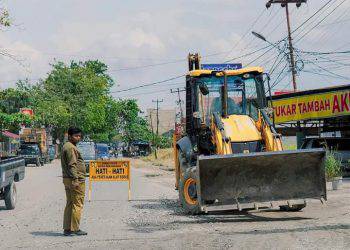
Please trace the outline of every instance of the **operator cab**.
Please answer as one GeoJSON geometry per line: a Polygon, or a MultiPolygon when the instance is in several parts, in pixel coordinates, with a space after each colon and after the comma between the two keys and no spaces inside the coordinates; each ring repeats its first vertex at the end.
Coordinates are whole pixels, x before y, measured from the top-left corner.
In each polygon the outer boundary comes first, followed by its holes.
{"type": "Polygon", "coordinates": [[[186,88],[187,96],[192,96],[191,101],[187,101],[186,110],[187,121],[188,121],[186,130],[194,130],[210,124],[210,120],[215,113],[225,117],[231,115],[248,115],[254,119],[258,119],[258,109],[263,108],[267,106],[264,84],[264,78],[263,69],[259,67],[253,67],[251,68],[245,68],[237,70],[218,71],[204,70],[192,70],[187,76],[187,84],[186,88]]]}

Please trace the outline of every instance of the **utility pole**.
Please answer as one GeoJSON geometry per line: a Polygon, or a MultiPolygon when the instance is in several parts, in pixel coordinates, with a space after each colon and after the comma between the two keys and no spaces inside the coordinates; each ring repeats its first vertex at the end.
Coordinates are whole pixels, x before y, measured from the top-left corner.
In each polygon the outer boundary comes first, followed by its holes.
{"type": "Polygon", "coordinates": [[[180,112],[181,118],[181,123],[182,123],[184,116],[182,105],[182,101],[181,99],[180,92],[185,92],[185,89],[176,88],[178,89],[175,90],[171,89],[171,93],[177,93],[178,97],[178,100],[176,102],[177,105],[179,105],[180,112]]]}
{"type": "Polygon", "coordinates": [[[294,50],[292,40],[291,28],[290,21],[289,8],[289,4],[294,3],[295,3],[298,8],[300,7],[302,3],[306,3],[308,1],[306,0],[269,0],[266,4],[266,8],[270,8],[272,4],[280,3],[282,7],[284,7],[286,10],[287,27],[288,31],[289,51],[290,61],[290,66],[292,74],[292,77],[293,89],[295,93],[297,91],[296,74],[296,67],[295,63],[294,50]]]}
{"type": "MultiPolygon", "coordinates": [[[[150,109],[149,117],[150,121],[150,123],[152,134],[152,144],[155,145],[155,138],[153,124],[152,118],[153,120],[152,115],[152,111],[155,109],[150,109]]],[[[155,158],[157,158],[157,155],[155,150],[155,158]]]]}
{"type": "MultiPolygon", "coordinates": [[[[152,100],[153,103],[156,103],[156,115],[157,119],[156,124],[157,122],[156,127],[156,129],[157,141],[159,137],[159,103],[161,103],[165,100],[161,99],[163,100],[156,99],[158,100],[152,100]]],[[[155,146],[155,159],[157,159],[157,155],[158,141],[155,146]]]]}

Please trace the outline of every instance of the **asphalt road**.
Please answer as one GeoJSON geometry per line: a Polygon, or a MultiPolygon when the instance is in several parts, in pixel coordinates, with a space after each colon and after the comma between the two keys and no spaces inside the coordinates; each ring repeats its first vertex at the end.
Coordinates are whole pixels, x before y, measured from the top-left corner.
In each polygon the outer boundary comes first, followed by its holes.
{"type": "Polygon", "coordinates": [[[15,249],[19,248],[40,249],[44,248],[63,249],[72,248],[77,249],[96,248],[119,249],[302,249],[350,249],[350,182],[346,181],[342,190],[330,191],[328,205],[322,205],[317,201],[312,201],[303,212],[294,213],[275,211],[271,211],[248,213],[228,211],[228,212],[199,216],[190,216],[184,215],[177,201],[177,193],[173,188],[173,173],[159,170],[154,167],[138,162],[139,167],[132,170],[132,201],[127,202],[127,183],[93,183],[92,201],[85,204],[81,228],[87,231],[90,235],[79,237],[62,237],[62,217],[65,200],[59,162],[57,161],[41,168],[31,167],[26,168],[26,177],[24,181],[18,184],[18,201],[16,209],[11,211],[5,210],[3,202],[0,202],[0,249],[15,249]]]}

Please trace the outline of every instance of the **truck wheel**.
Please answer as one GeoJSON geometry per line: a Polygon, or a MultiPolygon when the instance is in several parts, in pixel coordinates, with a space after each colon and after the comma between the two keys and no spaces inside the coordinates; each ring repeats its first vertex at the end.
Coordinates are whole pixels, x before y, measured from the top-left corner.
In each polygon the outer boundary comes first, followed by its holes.
{"type": "Polygon", "coordinates": [[[198,202],[196,182],[197,178],[196,175],[196,171],[194,167],[185,170],[183,178],[183,181],[180,177],[179,190],[179,198],[183,208],[187,214],[188,213],[194,215],[200,214],[200,208],[198,202]]]}
{"type": "Polygon", "coordinates": [[[17,197],[17,193],[16,186],[14,182],[13,181],[10,185],[5,188],[5,203],[6,209],[11,210],[15,208],[17,197]]]}
{"type": "Polygon", "coordinates": [[[41,166],[41,163],[39,158],[37,158],[36,162],[36,166],[39,167],[41,166]]]}
{"type": "Polygon", "coordinates": [[[307,206],[305,205],[307,204],[294,204],[296,205],[292,205],[290,208],[288,205],[280,206],[280,210],[282,211],[291,212],[296,212],[300,211],[307,206]]]}

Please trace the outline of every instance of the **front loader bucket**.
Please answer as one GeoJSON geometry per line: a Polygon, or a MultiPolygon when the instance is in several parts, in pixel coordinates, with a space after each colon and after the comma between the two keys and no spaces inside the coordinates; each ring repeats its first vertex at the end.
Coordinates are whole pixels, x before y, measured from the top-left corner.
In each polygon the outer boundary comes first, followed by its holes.
{"type": "Polygon", "coordinates": [[[321,149],[313,149],[309,150],[282,151],[274,152],[265,152],[231,155],[209,156],[200,156],[198,160],[197,169],[198,176],[197,183],[197,188],[199,205],[203,208],[209,204],[234,205],[258,203],[278,201],[284,201],[306,199],[322,199],[326,200],[326,187],[324,165],[325,150],[321,149]]]}

